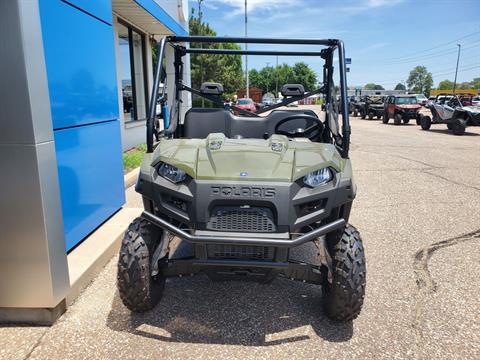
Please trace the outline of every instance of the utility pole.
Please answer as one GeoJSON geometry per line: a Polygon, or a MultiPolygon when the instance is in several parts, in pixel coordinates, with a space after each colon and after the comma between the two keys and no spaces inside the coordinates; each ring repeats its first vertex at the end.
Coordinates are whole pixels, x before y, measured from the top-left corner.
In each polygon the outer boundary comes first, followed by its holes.
{"type": "Polygon", "coordinates": [[[458,68],[459,64],[459,60],[460,54],[461,44],[457,44],[458,48],[458,53],[456,67],[455,77],[453,89],[453,94],[455,94],[457,78],[458,68]]]}
{"type": "Polygon", "coordinates": [[[275,99],[277,98],[278,94],[278,70],[279,72],[278,65],[278,54],[276,57],[276,66],[275,70],[276,80],[275,95],[275,99]]]}
{"type": "MultiPolygon", "coordinates": [[[[268,94],[269,90],[268,86],[269,84],[270,78],[268,76],[268,79],[266,79],[266,91],[268,94]]],[[[266,62],[266,67],[269,68],[270,62],[266,62]]]]}
{"type": "MultiPolygon", "coordinates": [[[[245,55],[245,63],[246,83],[246,97],[249,98],[249,83],[248,64],[248,55],[245,55]]],[[[245,37],[246,39],[248,35],[247,26],[247,0],[245,0],[245,37]]],[[[245,50],[249,51],[248,50],[248,43],[245,43],[245,50]]]]}
{"type": "MultiPolygon", "coordinates": [[[[202,2],[205,0],[198,0],[198,9],[199,29],[199,35],[203,35],[202,30],[202,13],[201,8],[202,2]]],[[[204,80],[203,63],[203,59],[201,54],[197,55],[200,57],[200,66],[201,80],[201,84],[203,84],[204,80]]],[[[205,106],[205,100],[202,96],[201,100],[202,102],[202,108],[206,107],[205,106]]],[[[201,42],[200,44],[200,48],[203,48],[203,44],[201,42]]]]}

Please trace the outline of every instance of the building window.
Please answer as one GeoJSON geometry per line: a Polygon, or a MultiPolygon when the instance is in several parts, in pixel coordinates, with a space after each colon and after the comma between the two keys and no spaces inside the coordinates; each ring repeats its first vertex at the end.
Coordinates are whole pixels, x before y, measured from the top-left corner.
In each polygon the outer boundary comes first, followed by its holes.
{"type": "Polygon", "coordinates": [[[120,58],[120,74],[122,90],[123,108],[125,122],[140,120],[145,120],[147,112],[147,93],[146,74],[145,70],[146,68],[145,35],[141,33],[129,25],[119,20],[118,27],[118,39],[120,58]]]}

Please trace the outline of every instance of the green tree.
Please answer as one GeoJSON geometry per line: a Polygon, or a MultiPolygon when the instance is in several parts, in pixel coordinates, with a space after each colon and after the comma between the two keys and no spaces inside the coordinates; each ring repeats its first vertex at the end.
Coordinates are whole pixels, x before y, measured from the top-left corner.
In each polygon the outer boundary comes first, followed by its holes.
{"type": "Polygon", "coordinates": [[[302,62],[297,62],[299,63],[295,63],[292,69],[293,73],[293,82],[298,84],[302,84],[306,91],[311,91],[315,90],[317,83],[317,78],[316,74],[306,63],[302,62]]]}
{"type": "Polygon", "coordinates": [[[471,89],[472,87],[470,82],[462,82],[464,83],[460,83],[456,85],[456,89],[461,89],[459,90],[467,89],[471,89]]]}
{"type": "Polygon", "coordinates": [[[410,73],[407,82],[408,87],[410,92],[425,94],[429,93],[433,85],[433,80],[432,75],[425,66],[416,66],[410,73]]]}
{"type": "MultiPolygon", "coordinates": [[[[243,81],[242,59],[240,55],[221,55],[199,54],[191,54],[191,75],[192,87],[198,89],[202,82],[212,81],[220,83],[223,85],[225,93],[233,93],[243,86],[243,81]]],[[[189,19],[189,31],[191,35],[216,36],[217,34],[209,25],[201,20],[201,16],[195,16],[195,11],[192,7],[191,15],[189,19]]],[[[227,49],[240,50],[241,48],[238,44],[226,43],[207,43],[205,44],[191,43],[191,48],[227,49]]]]}
{"type": "Polygon", "coordinates": [[[472,88],[475,89],[480,89],[480,77],[476,78],[474,78],[470,83],[472,88]]]}
{"type": "Polygon", "coordinates": [[[395,86],[394,90],[406,90],[405,84],[404,86],[402,83],[399,83],[395,86]]]}
{"type": "Polygon", "coordinates": [[[452,90],[453,88],[453,82],[447,79],[442,81],[438,84],[438,90],[452,90]]]}
{"type": "Polygon", "coordinates": [[[369,83],[364,86],[364,90],[385,90],[384,87],[383,87],[380,85],[372,83],[369,83]]]}
{"type": "Polygon", "coordinates": [[[249,71],[249,77],[251,86],[258,87],[264,92],[274,92],[278,80],[278,90],[280,90],[282,85],[289,83],[298,83],[303,85],[306,91],[311,91],[315,89],[317,85],[317,77],[315,72],[306,64],[302,62],[300,62],[291,66],[287,64],[282,64],[277,67],[272,67],[268,66],[259,70],[253,69],[249,71]]]}

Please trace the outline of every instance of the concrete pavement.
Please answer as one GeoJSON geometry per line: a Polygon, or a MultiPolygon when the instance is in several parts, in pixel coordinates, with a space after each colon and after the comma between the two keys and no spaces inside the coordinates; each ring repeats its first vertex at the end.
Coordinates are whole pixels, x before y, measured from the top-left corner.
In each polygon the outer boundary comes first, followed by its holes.
{"type": "MultiPolygon", "coordinates": [[[[414,124],[397,126],[353,118],[352,157],[358,190],[350,221],[360,230],[365,245],[367,260],[367,293],[364,308],[358,319],[348,324],[333,323],[325,317],[320,306],[321,290],[315,286],[279,279],[270,284],[235,282],[214,283],[204,276],[168,280],[163,300],[153,311],[143,314],[132,314],[122,305],[115,288],[116,262],[115,257],[60,320],[50,328],[8,327],[0,328],[0,359],[87,359],[94,358],[117,359],[167,358],[172,359],[253,358],[400,358],[471,359],[480,358],[480,269],[480,128],[469,128],[463,137],[454,136],[444,130],[445,126],[435,125],[426,133],[414,124]]],[[[126,193],[130,206],[142,206],[138,198],[131,188],[126,193]]],[[[308,246],[295,252],[298,258],[307,258],[314,253],[308,246]]]]}

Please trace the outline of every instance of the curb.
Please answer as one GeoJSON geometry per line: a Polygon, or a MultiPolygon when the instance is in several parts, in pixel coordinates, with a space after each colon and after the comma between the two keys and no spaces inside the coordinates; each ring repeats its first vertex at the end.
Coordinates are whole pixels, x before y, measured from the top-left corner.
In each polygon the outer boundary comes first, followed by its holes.
{"type": "Polygon", "coordinates": [[[124,185],[125,189],[126,189],[132,186],[136,183],[140,171],[140,167],[138,167],[124,175],[124,185]]]}
{"type": "Polygon", "coordinates": [[[133,219],[141,215],[142,209],[136,208],[123,208],[114,215],[89,236],[71,253],[67,255],[70,283],[70,289],[66,297],[66,301],[67,307],[72,305],[85,288],[92,282],[110,260],[118,253],[124,232],[133,219]]]}

